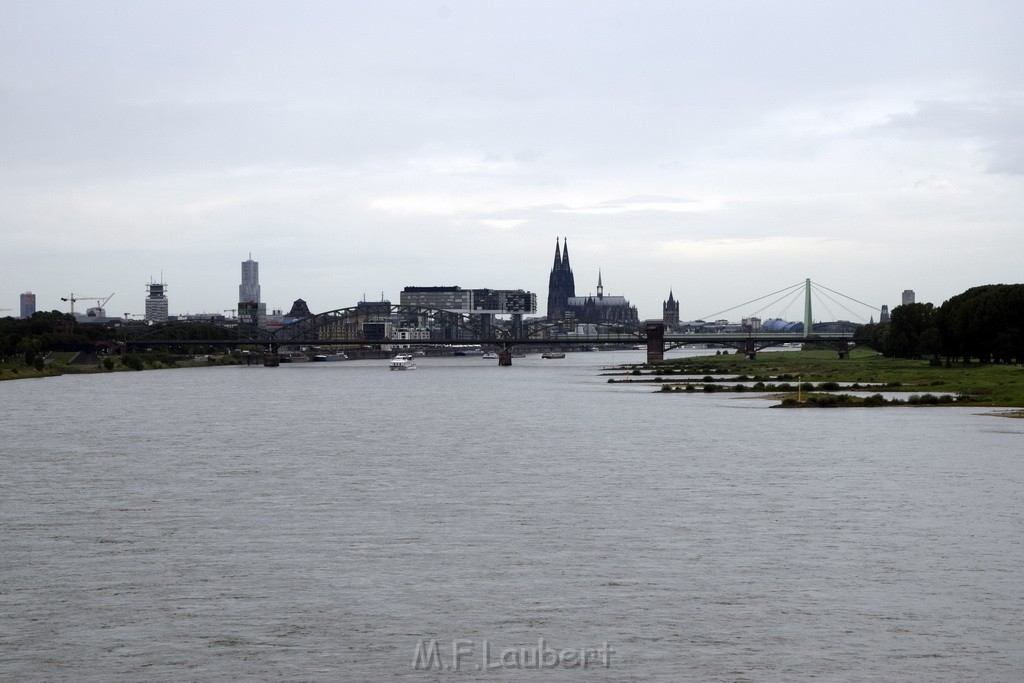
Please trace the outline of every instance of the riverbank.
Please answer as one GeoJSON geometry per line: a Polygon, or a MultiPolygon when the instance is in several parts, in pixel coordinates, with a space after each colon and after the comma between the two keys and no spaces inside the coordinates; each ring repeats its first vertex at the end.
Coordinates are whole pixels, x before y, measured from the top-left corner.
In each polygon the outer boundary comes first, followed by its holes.
{"type": "MultiPolygon", "coordinates": [[[[870,349],[855,349],[846,360],[839,359],[834,351],[826,350],[783,352],[761,352],[753,361],[741,354],[726,354],[670,359],[656,363],[624,366],[609,372],[609,382],[649,382],[657,384],[662,392],[764,391],[778,395],[781,407],[846,407],[884,405],[959,405],[1014,408],[1024,408],[1024,367],[981,363],[943,365],[921,360],[886,358],[870,349]]],[[[1006,414],[1021,417],[1024,410],[1006,414]]]]}
{"type": "Polygon", "coordinates": [[[0,363],[0,381],[8,380],[56,377],[67,374],[99,374],[145,370],[246,364],[245,358],[227,355],[209,356],[172,356],[166,353],[146,354],[131,354],[120,356],[106,356],[102,358],[93,358],[93,362],[76,362],[81,355],[71,352],[55,352],[48,355],[41,367],[20,362],[9,362],[0,363]]]}

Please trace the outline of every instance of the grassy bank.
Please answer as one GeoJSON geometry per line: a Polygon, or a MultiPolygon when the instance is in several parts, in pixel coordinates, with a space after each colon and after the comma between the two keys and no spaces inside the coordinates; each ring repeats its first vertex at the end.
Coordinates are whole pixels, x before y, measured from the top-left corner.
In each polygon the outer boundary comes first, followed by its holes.
{"type": "Polygon", "coordinates": [[[905,404],[912,405],[952,403],[963,405],[1024,408],[1024,368],[1010,365],[979,364],[932,365],[928,361],[886,358],[868,349],[856,349],[843,361],[832,351],[762,352],[753,361],[740,354],[699,356],[620,368],[609,381],[646,381],[659,383],[663,390],[704,391],[743,391],[758,390],[778,393],[783,400],[796,398],[799,391],[801,404],[829,395],[842,396],[834,393],[837,389],[859,392],[849,399],[823,400],[822,405],[859,405],[874,392],[906,394],[905,404]]]}
{"type": "Polygon", "coordinates": [[[228,355],[192,357],[174,356],[165,353],[143,354],[134,354],[105,357],[94,363],[81,364],[74,361],[79,354],[72,352],[55,352],[48,355],[45,362],[41,368],[18,361],[8,361],[0,363],[0,381],[6,380],[54,377],[66,374],[96,374],[174,368],[246,364],[244,359],[228,355]]]}

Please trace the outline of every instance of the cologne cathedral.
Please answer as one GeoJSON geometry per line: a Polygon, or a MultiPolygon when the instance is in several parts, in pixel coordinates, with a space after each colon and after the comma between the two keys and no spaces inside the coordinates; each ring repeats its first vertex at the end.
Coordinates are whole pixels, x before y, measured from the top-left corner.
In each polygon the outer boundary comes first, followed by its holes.
{"type": "Polygon", "coordinates": [[[554,262],[549,279],[547,317],[549,321],[570,321],[580,324],[598,324],[616,322],[638,322],[638,310],[623,296],[605,296],[603,289],[602,277],[599,271],[596,294],[582,297],[576,296],[574,278],[569,259],[567,240],[562,244],[556,237],[556,246],[554,262]]]}

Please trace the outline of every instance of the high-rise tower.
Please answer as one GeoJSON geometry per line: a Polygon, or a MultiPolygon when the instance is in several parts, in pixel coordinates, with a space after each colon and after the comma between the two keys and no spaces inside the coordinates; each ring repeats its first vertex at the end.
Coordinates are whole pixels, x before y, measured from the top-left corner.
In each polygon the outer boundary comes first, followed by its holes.
{"type": "Polygon", "coordinates": [[[167,284],[162,282],[151,282],[146,285],[147,291],[147,296],[145,300],[145,320],[155,322],[166,322],[168,318],[168,300],[166,296],[167,284]]]}
{"type": "Polygon", "coordinates": [[[30,318],[36,311],[36,295],[30,291],[26,291],[20,295],[20,313],[22,318],[30,318]]]}
{"type": "Polygon", "coordinates": [[[258,262],[253,261],[250,254],[248,260],[241,263],[241,283],[239,287],[239,303],[260,303],[260,288],[258,274],[258,262]]]}
{"type": "Polygon", "coordinates": [[[260,302],[260,288],[258,274],[258,262],[253,261],[250,254],[248,260],[241,263],[241,273],[242,279],[239,288],[238,318],[241,325],[254,327],[265,323],[266,317],[266,305],[260,302]]]}
{"type": "Polygon", "coordinates": [[[563,319],[565,313],[567,301],[570,297],[575,297],[575,283],[570,263],[567,242],[567,237],[563,248],[556,236],[556,247],[553,266],[549,278],[549,285],[547,311],[547,317],[550,321],[563,319]]]}

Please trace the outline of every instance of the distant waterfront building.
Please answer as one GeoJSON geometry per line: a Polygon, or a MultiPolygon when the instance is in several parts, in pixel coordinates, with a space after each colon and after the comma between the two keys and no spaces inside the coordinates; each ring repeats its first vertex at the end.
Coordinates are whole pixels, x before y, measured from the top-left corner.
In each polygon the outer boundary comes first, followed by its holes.
{"type": "Polygon", "coordinates": [[[585,297],[569,297],[565,304],[565,318],[573,317],[577,323],[592,323],[597,324],[613,322],[639,322],[638,310],[623,296],[605,295],[600,270],[599,272],[596,296],[589,295],[585,297]]]}
{"type": "Polygon", "coordinates": [[[902,292],[902,305],[907,305],[915,303],[915,294],[914,290],[907,289],[902,292]]]}
{"type": "Polygon", "coordinates": [[[566,314],[566,307],[569,299],[575,296],[575,287],[574,278],[570,263],[566,237],[564,252],[556,236],[556,247],[553,265],[549,277],[549,284],[546,316],[549,321],[562,320],[566,314]]]}
{"type": "Polygon", "coordinates": [[[491,314],[536,314],[536,294],[520,289],[515,290],[479,289],[463,289],[457,286],[435,286],[431,287],[409,286],[404,288],[400,295],[400,305],[405,306],[443,310],[462,313],[491,314]]]}
{"type": "Polygon", "coordinates": [[[400,294],[400,305],[421,308],[427,308],[454,311],[469,312],[472,308],[472,290],[465,290],[457,286],[406,286],[400,294]]]}
{"type": "Polygon", "coordinates": [[[285,318],[295,320],[311,317],[313,315],[308,306],[307,302],[301,298],[294,301],[291,308],[288,313],[283,316],[285,318]]]}
{"type": "Polygon", "coordinates": [[[575,293],[575,283],[568,252],[567,237],[561,245],[556,237],[556,247],[553,266],[549,278],[547,318],[550,322],[563,320],[581,324],[598,324],[610,322],[639,321],[637,310],[623,296],[605,296],[603,287],[602,276],[599,270],[596,296],[577,297],[575,293]]]}
{"type": "Polygon", "coordinates": [[[153,322],[166,322],[168,319],[168,300],[166,296],[167,285],[164,283],[151,282],[146,285],[147,291],[147,295],[145,301],[145,320],[153,322]]]}
{"type": "Polygon", "coordinates": [[[679,302],[675,300],[671,288],[668,300],[663,302],[663,319],[666,329],[676,329],[679,325],[679,302]]]}
{"type": "Polygon", "coordinates": [[[26,291],[20,295],[20,314],[22,318],[30,318],[36,311],[36,296],[33,292],[26,291]]]}
{"type": "Polygon", "coordinates": [[[889,310],[888,304],[881,307],[879,323],[887,323],[890,321],[889,310]]]}

